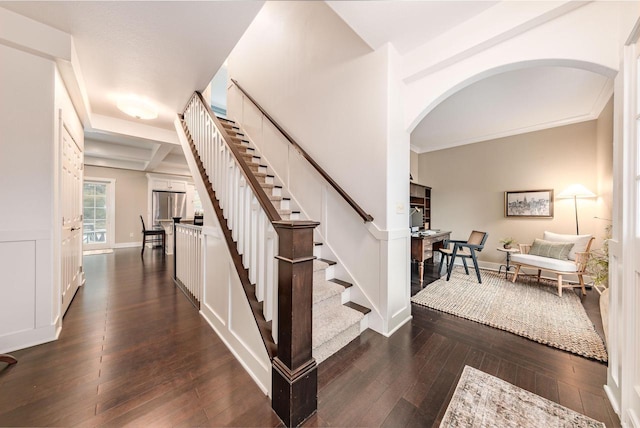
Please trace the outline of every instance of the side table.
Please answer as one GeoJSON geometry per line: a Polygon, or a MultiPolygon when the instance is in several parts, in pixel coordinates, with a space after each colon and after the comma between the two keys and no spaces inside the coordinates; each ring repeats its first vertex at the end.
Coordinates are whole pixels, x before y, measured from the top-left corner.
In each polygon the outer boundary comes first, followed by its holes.
{"type": "Polygon", "coordinates": [[[500,265],[499,270],[499,274],[500,274],[503,267],[505,268],[505,279],[508,279],[508,273],[511,268],[516,268],[510,264],[511,256],[512,253],[518,253],[520,249],[510,248],[509,249],[502,247],[497,247],[496,249],[501,252],[507,253],[506,254],[506,264],[500,265]]]}

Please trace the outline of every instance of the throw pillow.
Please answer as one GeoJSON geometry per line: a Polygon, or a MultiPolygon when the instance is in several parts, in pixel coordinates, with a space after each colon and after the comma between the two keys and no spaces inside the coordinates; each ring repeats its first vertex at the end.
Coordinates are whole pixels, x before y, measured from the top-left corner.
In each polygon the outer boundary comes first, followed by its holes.
{"type": "Polygon", "coordinates": [[[573,243],[564,243],[552,242],[539,239],[535,239],[532,245],[528,254],[541,256],[553,258],[561,260],[567,260],[570,251],[574,245],[573,243]]]}
{"type": "Polygon", "coordinates": [[[547,241],[556,242],[569,243],[573,243],[574,246],[569,253],[568,258],[570,260],[576,260],[576,252],[584,252],[591,238],[591,234],[581,235],[577,235],[559,234],[551,232],[545,231],[542,239],[547,241]]]}

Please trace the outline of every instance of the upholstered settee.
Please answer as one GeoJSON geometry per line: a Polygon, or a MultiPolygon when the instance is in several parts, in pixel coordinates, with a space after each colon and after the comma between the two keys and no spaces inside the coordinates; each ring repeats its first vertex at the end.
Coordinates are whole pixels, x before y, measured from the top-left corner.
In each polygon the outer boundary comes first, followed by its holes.
{"type": "Polygon", "coordinates": [[[583,278],[588,260],[590,248],[594,238],[590,235],[573,235],[559,234],[545,231],[542,240],[537,239],[531,244],[520,244],[520,253],[511,255],[511,262],[516,268],[511,282],[515,282],[523,267],[537,269],[537,276],[539,282],[542,270],[556,274],[557,278],[558,295],[562,297],[562,288],[574,288],[573,284],[563,283],[563,275],[577,275],[583,295],[587,295],[583,278]]]}

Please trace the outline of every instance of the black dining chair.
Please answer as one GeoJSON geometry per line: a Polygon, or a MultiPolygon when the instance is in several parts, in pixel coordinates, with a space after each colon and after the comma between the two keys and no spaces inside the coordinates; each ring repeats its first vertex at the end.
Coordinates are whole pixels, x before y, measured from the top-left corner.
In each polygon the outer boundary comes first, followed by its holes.
{"type": "Polygon", "coordinates": [[[163,255],[165,251],[166,234],[164,228],[160,229],[146,229],[144,221],[142,215],[140,215],[140,218],[142,225],[143,242],[142,246],[141,255],[143,255],[147,242],[152,243],[157,243],[161,242],[162,250],[163,255]]]}

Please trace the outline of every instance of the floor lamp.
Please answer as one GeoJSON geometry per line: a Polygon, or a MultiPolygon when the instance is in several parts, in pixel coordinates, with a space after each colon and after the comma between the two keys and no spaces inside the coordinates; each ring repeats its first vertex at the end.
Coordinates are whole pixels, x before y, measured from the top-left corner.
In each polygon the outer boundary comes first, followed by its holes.
{"type": "Polygon", "coordinates": [[[574,198],[574,205],[576,224],[576,234],[579,235],[578,211],[577,208],[577,198],[592,198],[598,196],[592,192],[584,186],[580,184],[572,184],[558,195],[557,198],[574,198]]]}

